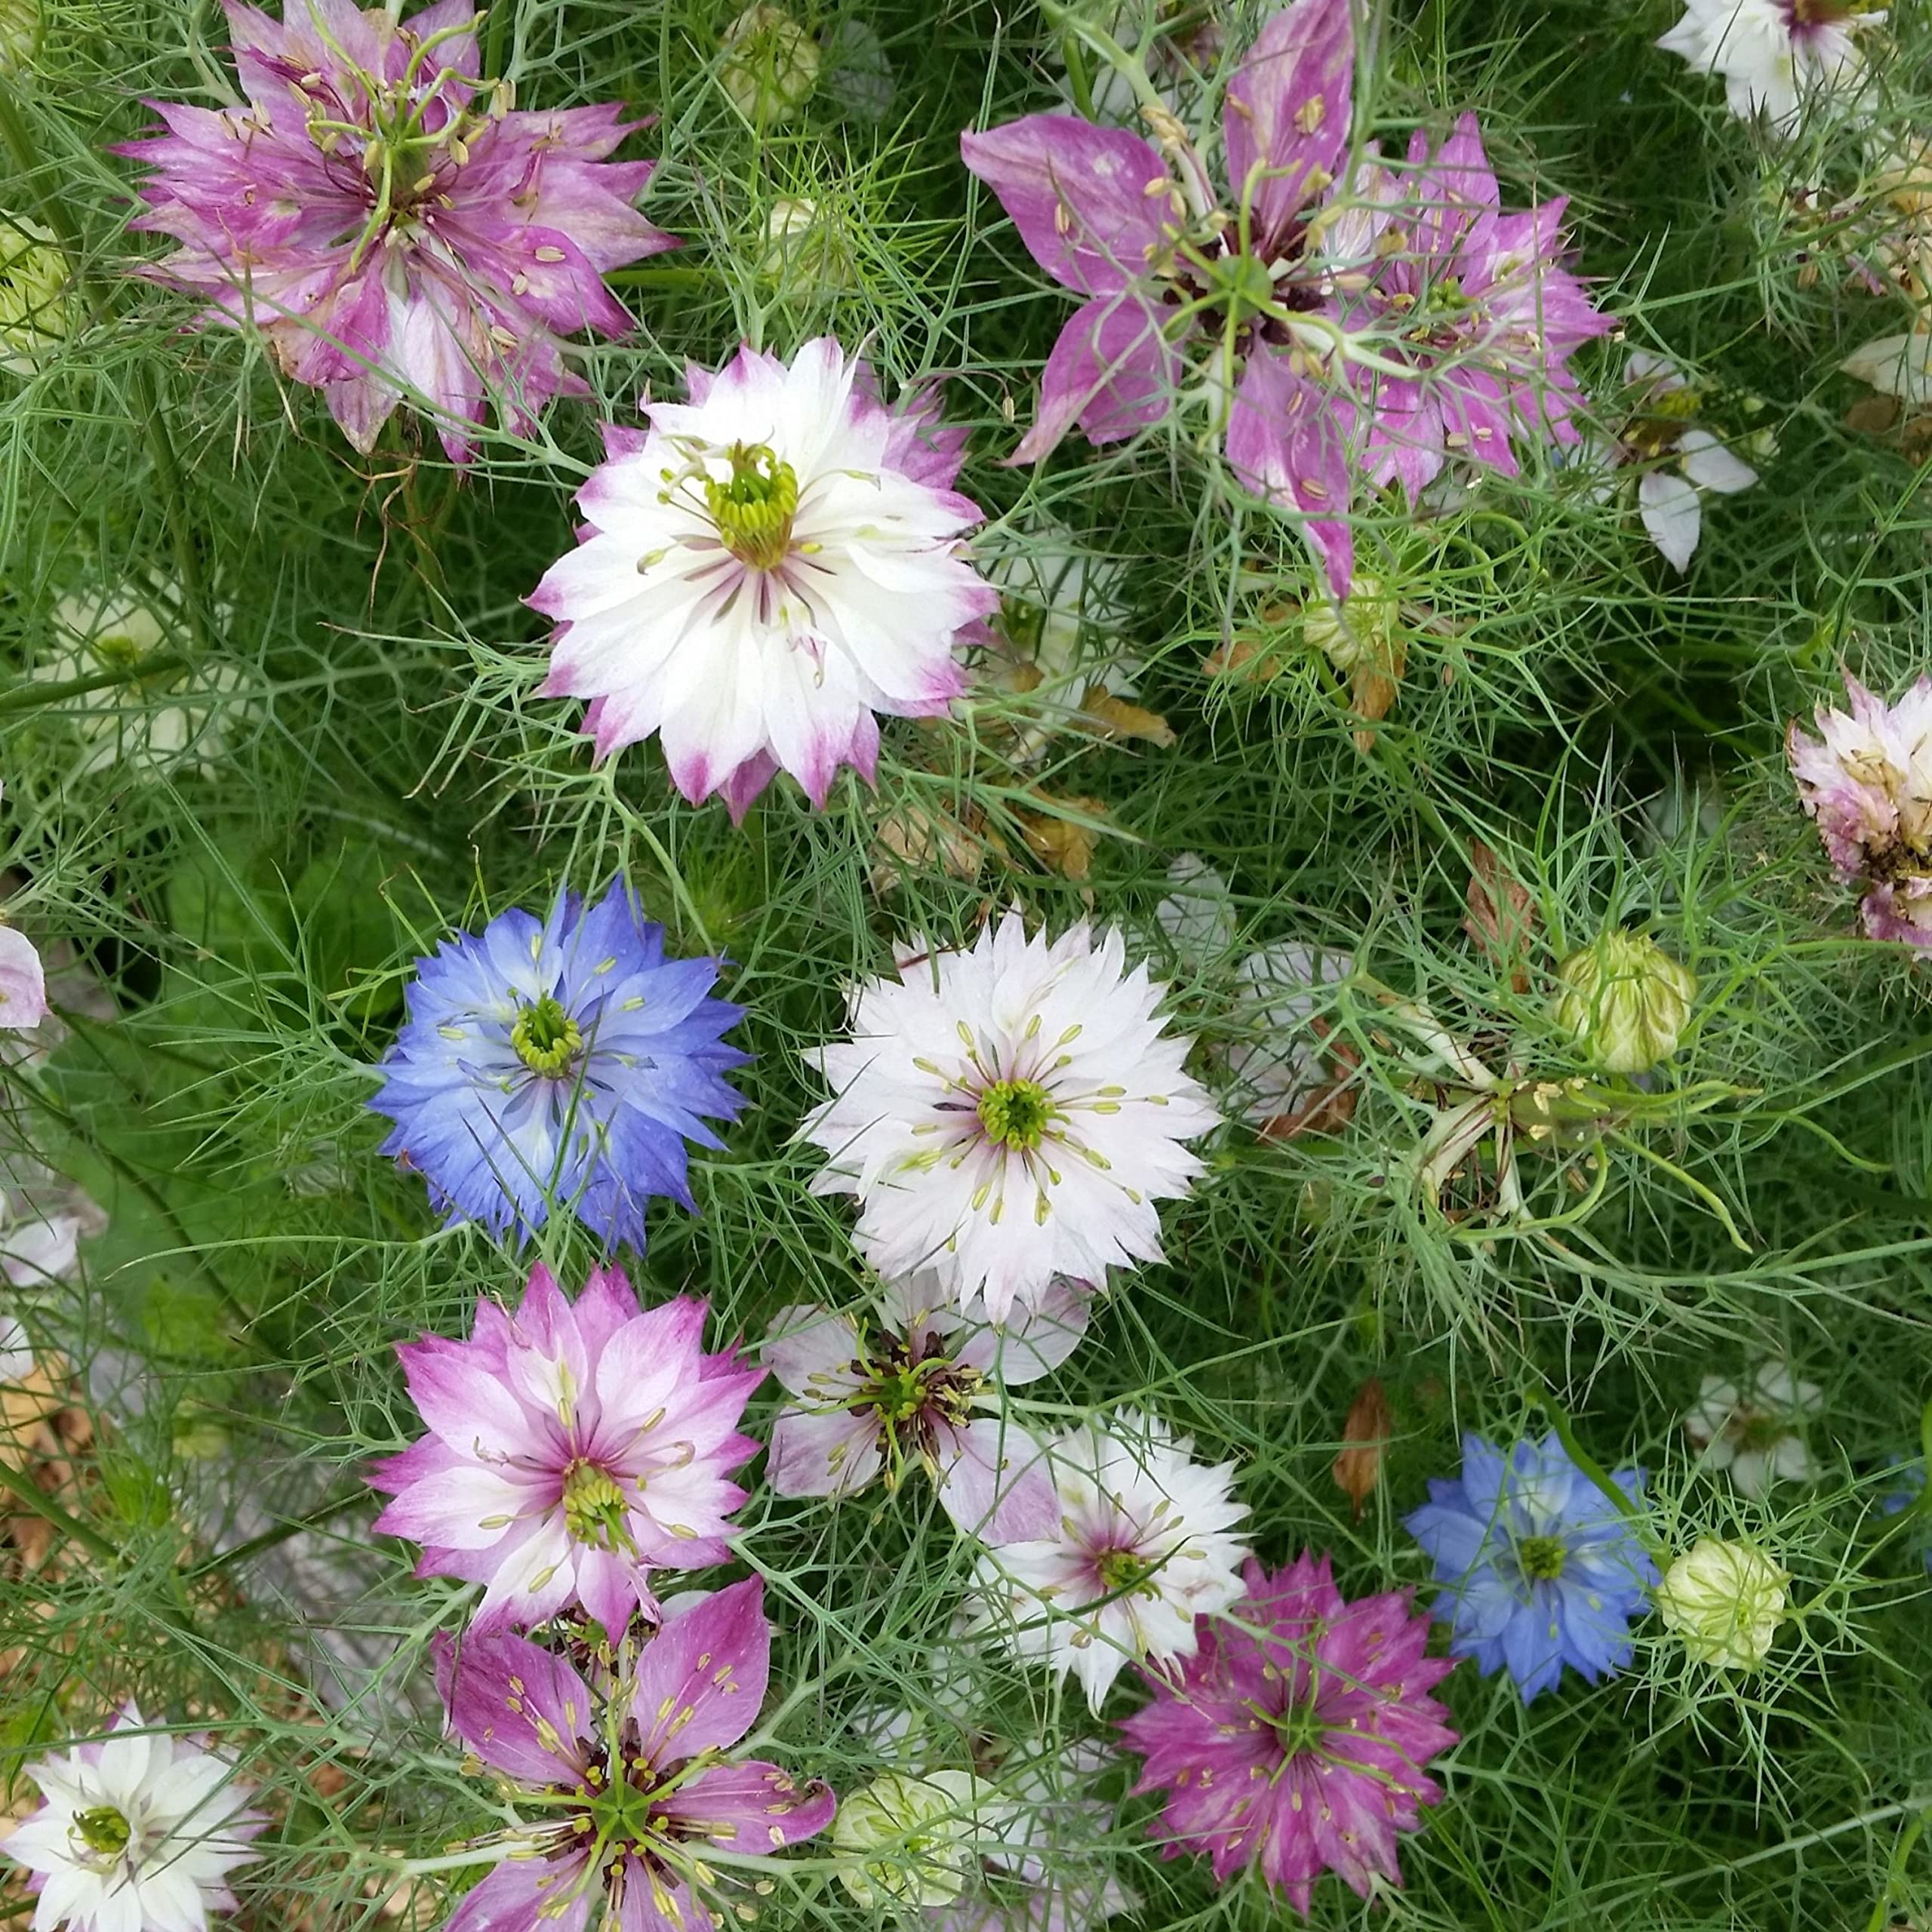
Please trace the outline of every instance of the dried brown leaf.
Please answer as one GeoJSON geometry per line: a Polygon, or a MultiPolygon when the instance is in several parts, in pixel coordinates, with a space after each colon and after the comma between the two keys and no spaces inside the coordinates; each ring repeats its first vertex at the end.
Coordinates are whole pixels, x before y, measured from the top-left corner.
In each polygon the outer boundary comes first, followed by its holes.
{"type": "Polygon", "coordinates": [[[1333,1479],[1350,1500],[1354,1517],[1358,1521],[1364,1505],[1380,1481],[1383,1453],[1392,1435],[1392,1412],[1380,1380],[1372,1377],[1364,1381],[1352,1402],[1343,1427],[1343,1447],[1333,1463],[1333,1479]]]}

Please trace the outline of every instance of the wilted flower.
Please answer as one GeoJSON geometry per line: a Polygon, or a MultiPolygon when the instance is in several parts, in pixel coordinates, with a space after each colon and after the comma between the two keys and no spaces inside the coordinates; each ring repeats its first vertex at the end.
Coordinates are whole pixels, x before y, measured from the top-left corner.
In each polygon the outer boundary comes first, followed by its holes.
{"type": "Polygon", "coordinates": [[[575,1932],[626,1924],[694,1932],[730,1909],[709,1854],[715,1848],[756,1868],[774,1851],[817,1835],[834,1820],[837,1801],[823,1783],[801,1786],[778,1764],[729,1755],[757,1720],[768,1683],[771,1630],[762,1607],[763,1582],[755,1577],[716,1593],[683,1599],[605,1697],[598,1695],[568,1663],[525,1638],[502,1632],[435,1638],[437,1677],[456,1737],[535,1813],[532,1821],[514,1828],[510,1853],[462,1901],[444,1932],[575,1932]]]}
{"type": "Polygon", "coordinates": [[[552,395],[588,394],[583,379],[565,367],[563,337],[582,331],[621,336],[632,319],[603,284],[605,273],[676,244],[634,211],[654,164],[605,161],[635,127],[617,103],[532,112],[512,109],[509,84],[482,82],[472,0],[437,0],[404,23],[384,8],[291,7],[281,23],[237,0],[224,0],[246,109],[152,103],[165,128],[116,150],[155,169],[140,189],[148,209],[132,226],[171,236],[180,246],[149,272],[155,278],[208,300],[205,321],[261,330],[287,376],[323,390],[334,417],[358,450],[368,453],[398,401],[425,401],[441,417],[437,432],[453,461],[474,455],[472,429],[491,409],[513,434],[527,435],[552,395]]]}
{"type": "Polygon", "coordinates": [[[1872,937],[1932,949],[1932,676],[1921,675],[1894,705],[1887,706],[1847,672],[1844,677],[1852,706],[1848,712],[1820,706],[1815,716],[1820,737],[1810,738],[1794,721],[1787,732],[1787,757],[1805,811],[1814,820],[1840,879],[1862,881],[1866,888],[1860,908],[1866,931],[1872,937]]]}
{"type": "Polygon", "coordinates": [[[667,1195],[693,1211],[685,1143],[722,1146],[703,1117],[733,1120],[745,1101],[721,1076],[749,1057],[721,1041],[743,1009],[708,996],[719,961],[666,958],[662,928],[638,916],[621,877],[594,906],[561,889],[546,919],[515,908],[497,915],[479,935],[460,934],[421,961],[408,997],[409,1017],[380,1067],[385,1084],[369,1105],[396,1123],[382,1150],[423,1173],[451,1220],[475,1219],[494,1231],[534,1231],[559,1208],[608,1240],[644,1247],[645,1203],[667,1195]]]}
{"type": "Polygon", "coordinates": [[[688,403],[648,405],[649,429],[606,429],[607,457],[577,497],[588,521],[578,549],[553,565],[529,601],[558,623],[544,694],[592,699],[584,722],[599,757],[658,734],[674,783],[693,804],[718,792],[738,819],[780,768],[792,773],[821,808],[838,768],[850,764],[871,783],[879,747],[878,717],[941,715],[967,682],[957,648],[998,601],[966,557],[959,539],[981,512],[953,489],[964,434],[940,427],[935,389],[912,391],[890,411],[877,399],[869,369],[827,337],[808,343],[789,365],[746,346],[721,373],[688,369],[688,403]]]}
{"type": "Polygon", "coordinates": [[[1466,915],[1462,928],[1490,959],[1499,965],[1509,967],[1511,989],[1519,994],[1528,992],[1531,982],[1526,958],[1538,923],[1535,901],[1529,890],[1506,869],[1494,850],[1480,839],[1470,844],[1471,873],[1465,893],[1466,915]]]}
{"type": "Polygon", "coordinates": [[[938,1278],[927,1272],[883,1285],[866,1331],[852,1318],[813,1306],[789,1306],[774,1317],[763,1355],[792,1398],[773,1423],[768,1478],[780,1495],[849,1495],[882,1475],[894,1487],[910,1467],[922,1466],[936,1484],[941,1503],[961,1532],[995,1542],[1049,1534],[1057,1521],[1055,1491],[1038,1441],[1004,1410],[1003,1386],[1021,1386],[1048,1373],[1070,1355],[1086,1331],[1090,1291],[1081,1284],[1056,1281],[1036,1306],[1019,1308],[1004,1327],[962,1316],[938,1278]]]}
{"type": "Polygon", "coordinates": [[[1880,392],[1915,408],[1932,404],[1932,333],[1922,325],[1909,331],[1876,338],[1862,345],[1840,365],[1841,370],[1880,392]]]}
{"type": "Polygon", "coordinates": [[[1230,889],[1223,876],[1197,853],[1183,852],[1171,862],[1167,873],[1170,894],[1157,905],[1155,918],[1184,965],[1197,971],[1212,964],[1233,947],[1237,929],[1236,914],[1230,889]]]}
{"type": "Polygon", "coordinates": [[[851,995],[851,1038],[828,1044],[811,1057],[835,1092],[798,1130],[827,1155],[814,1191],[857,1194],[862,1207],[854,1239],[866,1260],[888,1279],[931,1268],[962,1307],[983,1297],[986,1318],[1001,1321],[1016,1304],[1038,1305],[1057,1276],[1100,1283],[1110,1266],[1161,1257],[1158,1199],[1185,1195],[1202,1164],[1183,1146],[1217,1123],[1205,1094],[1183,1068],[1191,1041],[1164,1035],[1155,1013],[1164,989],[1149,982],[1144,964],[1128,971],[1118,931],[1094,938],[1083,923],[1051,943],[1011,912],[966,950],[909,949],[894,977],[863,982],[851,995]]]}
{"type": "Polygon", "coordinates": [[[177,657],[189,634],[177,586],[165,582],[152,589],[136,584],[63,598],[55,606],[52,628],[57,648],[33,667],[35,679],[56,685],[112,672],[119,681],[61,702],[53,713],[72,724],[85,743],[80,771],[95,774],[125,762],[141,769],[186,768],[205,777],[214,774],[225,748],[232,697],[242,686],[241,675],[232,664],[184,665],[177,657]]]}
{"type": "Polygon", "coordinates": [[[1053,1534],[992,1548],[979,1558],[971,1614],[977,1627],[994,1630],[1017,1657],[1045,1663],[1057,1676],[1077,1675],[1095,1712],[1123,1666],[1144,1659],[1161,1663],[1195,1654],[1197,1618],[1225,1610],[1242,1592],[1238,1567],[1247,1548],[1230,1531],[1248,1512],[1233,1498],[1234,1463],[1209,1466],[1192,1460],[1192,1440],[1174,1438],[1161,1422],[1124,1411],[1107,1423],[1074,1429],[1050,1447],[1060,1515],[1053,1534]]]}
{"type": "Polygon", "coordinates": [[[1736,494],[1758,482],[1758,472],[1697,420],[1703,392],[1666,358],[1648,351],[1633,351],[1626,362],[1626,383],[1635,392],[1632,411],[1620,434],[1618,454],[1624,461],[1645,465],[1637,490],[1641,521],[1658,550],[1678,573],[1686,570],[1701,535],[1700,492],[1736,494]]]}
{"type": "MultiPolygon", "coordinates": [[[[0,213],[0,368],[20,376],[34,375],[71,332],[76,315],[67,260],[54,234],[37,222],[17,214],[0,213]]],[[[5,21],[0,21],[0,37],[5,35],[5,21]]]]}
{"type": "Polygon", "coordinates": [[[1393,1417],[1387,1397],[1378,1378],[1370,1377],[1361,1383],[1346,1414],[1343,1431],[1343,1446],[1336,1457],[1331,1472],[1334,1481],[1350,1499],[1354,1519],[1359,1521],[1363,1505],[1380,1482],[1383,1456],[1392,1435],[1393,1417]]]}
{"type": "Polygon", "coordinates": [[[1064,328],[1045,367],[1038,416],[1015,460],[1043,457],[1076,422],[1096,445],[1119,440],[1167,416],[1187,385],[1189,353],[1198,343],[1211,370],[1199,388],[1220,415],[1229,463],[1244,486],[1297,515],[1338,598],[1348,594],[1354,566],[1350,513],[1358,478],[1377,488],[1398,478],[1413,503],[1454,458],[1515,474],[1514,440],[1576,441],[1568,412],[1578,392],[1566,363],[1576,347],[1611,328],[1561,264],[1561,202],[1506,217],[1472,115],[1437,149],[1419,131],[1399,170],[1370,152],[1331,213],[1331,192],[1352,150],[1352,26],[1348,0],[1297,0],[1268,20],[1226,89],[1222,133],[1227,187],[1221,202],[1206,163],[1171,115],[1156,125],[1159,143],[1058,114],[1035,115],[961,139],[965,165],[995,189],[1037,262],[1084,302],[1064,328]],[[1220,371],[1245,365],[1231,395],[1220,371]]]}
{"type": "Polygon", "coordinates": [[[1684,1432],[1706,1468],[1729,1472],[1732,1482],[1742,1494],[1761,1500],[1778,1480],[1804,1483],[1814,1478],[1817,1469],[1800,1431],[1804,1419],[1821,1407],[1823,1394],[1816,1384],[1798,1378],[1786,1363],[1774,1361],[1761,1365],[1744,1378],[1741,1386],[1714,1374],[1703,1377],[1697,1404],[1684,1418],[1684,1432]]]}
{"type": "Polygon", "coordinates": [[[205,1926],[211,1912],[236,1909],[229,1875],[257,1856],[248,1845],[269,1823],[264,1814],[245,1808],[249,1788],[234,1779],[232,1763],[195,1738],[150,1731],[132,1701],[117,1712],[104,1737],[27,1767],[26,1774],[42,1790],[42,1804],[0,1842],[0,1854],[33,1873],[28,1887],[40,1900],[33,1921],[37,1932],[65,1924],[76,1932],[183,1932],[205,1926]]]}
{"type": "Polygon", "coordinates": [[[1593,942],[1564,958],[1557,969],[1560,987],[1552,1009],[1554,1023],[1593,1063],[1607,1072],[1626,1074],[1644,1073],[1675,1052],[1697,992],[1696,977],[1648,937],[1621,928],[1609,927],[1593,942]]]}
{"type": "Polygon", "coordinates": [[[1655,1601],[1667,1627],[1683,1639],[1689,1654],[1697,1661],[1727,1669],[1749,1671],[1763,1663],[1787,1614],[1789,1575],[1766,1552],[1749,1543],[1704,1537],[1689,1551],[1672,1561],[1657,1590],[1655,1601]]]}
{"type": "Polygon", "coordinates": [[[1789,133],[1796,125],[1807,99],[1855,92],[1864,79],[1864,63],[1853,37],[1860,29],[1884,19],[1884,8],[1860,12],[1849,0],[1687,0],[1684,17],[1656,43],[1660,48],[1682,57],[1695,72],[1723,77],[1730,112],[1746,120],[1763,112],[1774,128],[1789,133]]]}
{"type": "Polygon", "coordinates": [[[1266,1140],[1287,1140],[1306,1131],[1331,1132],[1345,1126],[1353,1115],[1355,1096],[1352,1079],[1361,1057],[1346,1041],[1335,1037],[1331,1022],[1317,1011],[1327,1003],[1323,990],[1345,980],[1354,968],[1352,955],[1290,942],[1266,946],[1241,961],[1235,1014],[1244,1036],[1228,1050],[1227,1062],[1241,1115],[1266,1140]]]}
{"type": "MultiPolygon", "coordinates": [[[[1592,1683],[1620,1669],[1632,1654],[1628,1625],[1641,1611],[1657,1569],[1629,1520],[1567,1454],[1555,1436],[1518,1441],[1505,1454],[1478,1435],[1466,1434],[1460,1478],[1429,1480],[1430,1501],[1405,1518],[1405,1525],[1432,1558],[1451,1611],[1453,1654],[1473,1658],[1485,1676],[1506,1668],[1526,1703],[1558,1682],[1567,1664],[1592,1683]]],[[[1641,1500],[1644,1478],[1641,1469],[1617,1470],[1611,1480],[1633,1502],[1641,1500]]]]}
{"type": "MultiPolygon", "coordinates": [[[[1317,600],[1305,608],[1302,621],[1303,638],[1350,681],[1350,708],[1358,716],[1373,722],[1386,717],[1392,706],[1407,667],[1407,642],[1401,630],[1401,604],[1374,578],[1358,572],[1348,596],[1333,602],[1317,600]]],[[[1360,728],[1354,734],[1355,743],[1365,752],[1373,746],[1375,733],[1360,728]]]]}
{"type": "Polygon", "coordinates": [[[806,29],[780,6],[760,3],[749,7],[730,24],[723,36],[724,57],[719,78],[728,96],[742,114],[759,125],[786,119],[808,100],[817,86],[821,61],[820,50],[806,29]]]}
{"type": "Polygon", "coordinates": [[[1209,1854],[1217,1881],[1251,1864],[1306,1915],[1317,1878],[1333,1869],[1364,1899],[1381,1878],[1400,1885],[1396,1835],[1420,1828],[1421,1805],[1439,1802],[1442,1790],[1423,1767],[1456,1740],[1442,1705],[1429,1694],[1456,1662],[1426,1656],[1431,1619],[1414,1612],[1407,1592],[1388,1592],[1347,1602],[1333,1584],[1329,1557],[1308,1554],[1272,1576],[1251,1558],[1244,1568],[1245,1595],[1220,1616],[1201,1618],[1198,1649],[1168,1672],[1143,1672],[1155,1700],[1121,1724],[1127,1743],[1146,1759],[1134,1793],[1168,1792],[1152,1832],[1168,1859],[1189,1851],[1209,1854]]]}
{"type": "Polygon", "coordinates": [[[579,1604],[617,1641],[637,1610],[650,1619],[659,1614],[651,1577],[660,1567],[685,1571],[725,1561],[730,1518],[746,1494],[728,1475],[758,1448],[736,1426],[762,1371],[743,1367],[734,1350],[708,1354],[701,1344],[707,1304],[686,1297],[642,1311],[625,1275],[614,1269],[594,1269],[574,1306],[540,1264],[515,1316],[480,1298],[468,1343],[433,1336],[398,1347],[411,1397],[430,1432],[408,1450],[377,1465],[371,1481],[392,1497],[375,1527],[424,1545],[419,1576],[454,1575],[487,1586],[472,1631],[537,1623],[579,1604]]]}
{"type": "Polygon", "coordinates": [[[992,1787],[968,1771],[942,1769],[918,1777],[890,1771],[844,1798],[833,1826],[832,1844],[847,1859],[838,1868],[838,1878],[861,1906],[929,1907],[950,1904],[965,1890],[978,1866],[980,1840],[993,1822],[998,1801],[992,1787]]]}

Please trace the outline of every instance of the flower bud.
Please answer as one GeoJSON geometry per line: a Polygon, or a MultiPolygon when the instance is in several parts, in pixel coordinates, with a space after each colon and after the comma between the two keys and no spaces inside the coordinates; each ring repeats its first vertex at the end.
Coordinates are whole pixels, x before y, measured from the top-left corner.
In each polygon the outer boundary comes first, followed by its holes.
{"type": "Polygon", "coordinates": [[[1788,1609],[1787,1574],[1767,1553],[1749,1543],[1706,1537],[1671,1564],[1656,1592],[1656,1603],[1667,1627],[1682,1638],[1690,1655],[1700,1662],[1728,1669],[1750,1670],[1763,1663],[1788,1609]]]}
{"type": "Polygon", "coordinates": [[[1552,1009],[1555,1023],[1605,1071],[1629,1074],[1646,1072],[1674,1052],[1697,990],[1696,977],[1647,937],[1620,928],[1609,928],[1591,945],[1565,958],[1557,971],[1562,987],[1552,1009]]]}
{"type": "Polygon", "coordinates": [[[720,78],[728,97],[746,118],[761,125],[786,119],[809,99],[817,85],[821,58],[820,48],[804,27],[781,8],[761,2],[740,14],[724,34],[725,57],[720,78]]]}
{"type": "Polygon", "coordinates": [[[764,245],[758,263],[760,274],[780,285],[780,295],[800,302],[831,297],[848,291],[853,285],[854,259],[851,244],[835,214],[805,197],[786,197],[776,201],[770,209],[764,226],[764,245]]]}
{"type": "Polygon", "coordinates": [[[66,261],[52,233],[38,223],[17,215],[0,213],[0,368],[30,377],[71,331],[75,312],[66,261]]]}
{"type": "Polygon", "coordinates": [[[888,1772],[844,1799],[832,1828],[833,1843],[848,1857],[838,1870],[840,1880],[860,1905],[868,1908],[886,1903],[917,1908],[948,1905],[962,1895],[977,1860],[978,1841],[986,1835],[986,1801],[992,1794],[983,1782],[964,1771],[942,1770],[921,1778],[888,1772]]]}

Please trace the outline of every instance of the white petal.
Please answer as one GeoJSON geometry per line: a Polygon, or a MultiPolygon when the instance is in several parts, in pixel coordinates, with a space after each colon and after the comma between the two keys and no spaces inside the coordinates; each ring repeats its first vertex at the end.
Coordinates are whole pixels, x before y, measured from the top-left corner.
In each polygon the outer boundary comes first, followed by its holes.
{"type": "Polygon", "coordinates": [[[1700,533],[1701,515],[1697,490],[1687,479],[1669,472],[1660,471],[1645,475],[1639,485],[1640,512],[1645,527],[1657,549],[1678,571],[1683,572],[1697,549],[1700,533]]]}
{"type": "Polygon", "coordinates": [[[1758,481],[1758,472],[1706,431],[1694,428],[1685,431],[1679,442],[1680,466],[1685,477],[1698,487],[1724,494],[1734,494],[1749,488],[1758,481]]]}

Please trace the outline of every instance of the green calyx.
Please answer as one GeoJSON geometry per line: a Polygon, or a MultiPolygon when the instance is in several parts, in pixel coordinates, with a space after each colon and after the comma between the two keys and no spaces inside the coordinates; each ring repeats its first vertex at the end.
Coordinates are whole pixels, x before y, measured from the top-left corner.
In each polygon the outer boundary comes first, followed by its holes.
{"type": "Polygon", "coordinates": [[[1030,1152],[1038,1148],[1057,1112],[1050,1092],[1036,1081],[1018,1079],[995,1081],[982,1093],[977,1112],[986,1137],[995,1142],[1020,1152],[1030,1152]]]}
{"type": "Polygon", "coordinates": [[[568,1071],[583,1049],[581,1029],[554,996],[547,995],[520,1010],[512,1029],[511,1041],[521,1060],[534,1072],[549,1077],[557,1077],[568,1071]]]}
{"type": "Polygon", "coordinates": [[[728,549],[742,562],[764,571],[777,568],[789,554],[792,521],[798,504],[796,472],[768,446],[735,445],[727,452],[733,473],[727,481],[707,478],[704,487],[708,509],[728,549]]]}

